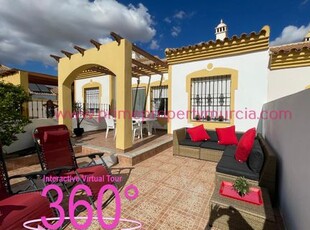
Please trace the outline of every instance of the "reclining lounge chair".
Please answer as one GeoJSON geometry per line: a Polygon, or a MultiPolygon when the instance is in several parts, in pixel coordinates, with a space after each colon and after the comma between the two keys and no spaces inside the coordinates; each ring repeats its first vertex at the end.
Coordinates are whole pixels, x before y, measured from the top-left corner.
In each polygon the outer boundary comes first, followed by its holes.
{"type": "Polygon", "coordinates": [[[0,143],[0,230],[15,230],[26,229],[23,227],[23,223],[30,220],[39,219],[43,216],[49,217],[53,217],[55,216],[52,209],[49,207],[50,203],[48,198],[41,196],[39,191],[32,192],[28,192],[17,194],[13,194],[9,181],[12,179],[21,177],[30,178],[35,178],[38,173],[32,173],[21,175],[17,175],[12,177],[8,177],[8,175],[2,153],[2,146],[0,143]]]}

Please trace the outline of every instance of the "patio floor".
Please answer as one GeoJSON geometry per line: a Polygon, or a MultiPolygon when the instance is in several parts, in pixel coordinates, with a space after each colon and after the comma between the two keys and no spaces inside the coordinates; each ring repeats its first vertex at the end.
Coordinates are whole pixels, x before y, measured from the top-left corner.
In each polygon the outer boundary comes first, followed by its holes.
{"type": "MultiPolygon", "coordinates": [[[[137,199],[132,201],[127,201],[122,190],[121,195],[122,206],[121,213],[121,218],[138,221],[142,223],[142,229],[153,230],[170,230],[174,229],[185,230],[202,230],[206,229],[209,217],[209,213],[208,204],[215,186],[214,182],[216,163],[181,157],[173,156],[171,148],[163,151],[155,156],[136,165],[126,185],[132,184],[136,185],[139,190],[139,195],[137,199]]],[[[103,216],[108,217],[114,217],[115,213],[114,209],[115,205],[113,201],[108,207],[103,210],[103,216]]],[[[93,221],[90,229],[102,229],[97,221],[93,221]]],[[[121,221],[117,229],[129,227],[121,221]]],[[[70,224],[66,229],[74,229],[70,224]]],[[[276,218],[279,222],[279,216],[276,211],[276,218]]],[[[85,212],[79,216],[86,216],[85,212]]],[[[97,216],[96,211],[92,215],[97,216]]]]}
{"type": "MultiPolygon", "coordinates": [[[[124,195],[124,190],[120,192],[122,205],[121,214],[121,218],[138,221],[142,223],[142,229],[152,230],[159,229],[171,230],[176,229],[183,230],[202,230],[206,229],[209,217],[209,209],[208,204],[215,186],[214,182],[216,163],[189,158],[173,156],[173,148],[169,147],[154,156],[135,165],[126,185],[133,184],[139,189],[139,195],[137,199],[132,201],[127,201],[124,195]]],[[[92,132],[77,140],[77,143],[98,146],[106,149],[106,143],[112,143],[113,137],[112,132],[108,139],[104,138],[105,132],[92,132]]],[[[9,175],[13,175],[23,173],[40,170],[40,166],[36,163],[35,165],[24,167],[9,171],[9,175]]],[[[144,148],[152,142],[155,137],[164,138],[167,136],[157,133],[156,136],[152,136],[136,142],[144,145],[137,148],[144,148]]],[[[103,216],[108,217],[114,217],[115,213],[114,209],[115,205],[113,201],[110,205],[103,210],[103,216]]],[[[282,223],[279,213],[276,209],[275,213],[278,229],[284,229],[282,223]]],[[[102,229],[95,219],[89,229],[102,229]]],[[[134,226],[120,222],[117,229],[134,226]]],[[[21,180],[13,180],[13,187],[18,188],[17,183],[21,180]]],[[[69,225],[65,229],[76,229],[69,225]]],[[[84,212],[79,215],[84,216],[88,214],[84,212]]],[[[96,210],[92,216],[97,216],[96,210]]]]}
{"type": "MultiPolygon", "coordinates": [[[[83,134],[83,136],[74,138],[74,144],[79,145],[95,146],[102,147],[109,151],[109,152],[116,153],[124,153],[122,152],[117,150],[116,147],[114,136],[114,132],[113,130],[108,132],[108,138],[105,138],[106,132],[104,131],[97,131],[87,132],[83,134]]],[[[133,145],[131,149],[135,149],[145,145],[162,136],[166,134],[168,132],[165,130],[158,130],[153,134],[149,136],[145,133],[144,132],[143,139],[139,138],[136,137],[134,140],[133,145]]]]}

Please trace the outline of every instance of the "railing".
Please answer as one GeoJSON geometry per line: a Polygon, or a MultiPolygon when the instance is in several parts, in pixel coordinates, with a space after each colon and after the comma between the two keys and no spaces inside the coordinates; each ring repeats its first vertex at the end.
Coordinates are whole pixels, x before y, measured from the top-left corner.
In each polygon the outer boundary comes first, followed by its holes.
{"type": "Polygon", "coordinates": [[[48,116],[53,115],[51,118],[55,117],[58,111],[57,106],[58,105],[57,101],[52,101],[53,103],[54,111],[52,115],[51,111],[48,115],[47,106],[47,100],[30,100],[32,101],[28,101],[28,115],[29,119],[35,119],[44,118],[48,118],[48,116]]]}
{"type": "MultiPolygon", "coordinates": [[[[58,113],[58,102],[56,101],[52,101],[52,105],[51,102],[47,103],[47,100],[30,100],[32,101],[28,101],[28,115],[29,119],[51,118],[56,118],[58,113]]],[[[81,103],[82,107],[83,108],[81,112],[87,114],[87,115],[98,116],[101,114],[109,114],[110,109],[110,105],[108,104],[93,104],[95,103],[89,104],[84,103],[82,105],[81,103]]],[[[72,113],[73,117],[74,113],[72,113]]]]}

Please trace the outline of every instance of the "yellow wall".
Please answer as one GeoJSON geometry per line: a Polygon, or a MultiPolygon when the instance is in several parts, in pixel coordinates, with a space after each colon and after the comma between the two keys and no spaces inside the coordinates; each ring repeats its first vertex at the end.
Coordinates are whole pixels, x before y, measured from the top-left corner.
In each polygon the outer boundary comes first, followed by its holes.
{"type": "Polygon", "coordinates": [[[28,72],[20,71],[18,71],[18,72],[12,75],[6,76],[0,79],[7,83],[11,83],[15,85],[21,85],[25,90],[28,94],[29,83],[28,85],[28,72]]]}
{"type": "MultiPolygon", "coordinates": [[[[230,75],[231,79],[231,100],[230,111],[234,111],[235,103],[235,91],[238,87],[238,71],[233,69],[227,68],[213,68],[213,67],[212,63],[208,64],[207,69],[196,71],[188,75],[186,81],[186,91],[188,94],[188,111],[191,111],[190,96],[191,98],[191,80],[196,78],[207,77],[211,77],[223,75],[230,75]]],[[[192,120],[189,116],[188,121],[188,123],[190,123],[196,126],[197,125],[203,124],[205,128],[213,129],[217,128],[226,127],[234,124],[234,116],[231,116],[230,121],[228,122],[203,121],[198,121],[192,120]]]]}
{"type": "Polygon", "coordinates": [[[115,74],[116,78],[117,91],[116,96],[116,110],[120,112],[116,117],[117,121],[117,125],[116,148],[123,150],[130,148],[132,145],[132,122],[131,117],[124,116],[124,112],[126,113],[131,112],[132,107],[131,103],[131,62],[132,44],[123,38],[120,43],[114,42],[101,45],[99,50],[96,48],[86,50],[83,55],[79,53],[73,54],[70,59],[66,57],[60,59],[58,67],[59,106],[59,111],[64,115],[59,117],[59,124],[66,124],[71,130],[72,126],[72,117],[65,114],[71,113],[72,104],[71,97],[71,85],[78,74],[87,69],[97,65],[107,68],[115,74]]]}

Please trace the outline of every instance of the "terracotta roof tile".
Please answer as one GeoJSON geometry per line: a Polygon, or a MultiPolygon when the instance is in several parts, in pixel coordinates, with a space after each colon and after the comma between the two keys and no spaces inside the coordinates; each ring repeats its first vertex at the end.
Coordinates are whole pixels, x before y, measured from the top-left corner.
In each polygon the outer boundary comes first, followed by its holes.
{"type": "Polygon", "coordinates": [[[288,52],[295,51],[293,50],[299,51],[303,49],[310,49],[310,42],[300,42],[298,43],[294,43],[282,45],[280,46],[276,46],[270,47],[270,51],[274,54],[280,53],[283,52],[288,52]]]}
{"type": "Polygon", "coordinates": [[[6,66],[2,65],[0,65],[0,76],[4,76],[16,73],[17,71],[16,69],[12,69],[6,66]]]}

